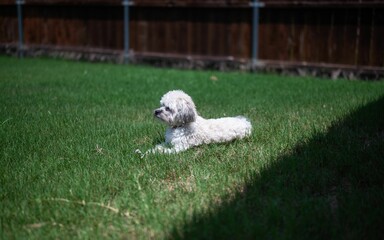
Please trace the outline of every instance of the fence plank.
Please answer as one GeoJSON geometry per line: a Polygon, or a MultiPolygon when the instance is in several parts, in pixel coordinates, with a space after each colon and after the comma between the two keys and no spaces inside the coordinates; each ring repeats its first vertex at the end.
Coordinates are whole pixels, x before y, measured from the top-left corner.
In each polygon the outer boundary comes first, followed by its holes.
{"type": "Polygon", "coordinates": [[[371,40],[372,44],[370,58],[371,59],[370,64],[372,66],[377,66],[384,67],[384,13],[383,9],[375,9],[374,19],[372,29],[372,36],[371,40]]]}

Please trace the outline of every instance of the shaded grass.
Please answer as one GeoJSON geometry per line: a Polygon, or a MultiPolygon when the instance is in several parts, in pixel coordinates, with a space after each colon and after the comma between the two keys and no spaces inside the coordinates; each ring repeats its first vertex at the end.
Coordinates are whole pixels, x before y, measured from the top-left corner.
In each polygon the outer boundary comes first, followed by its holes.
{"type": "MultiPolygon", "coordinates": [[[[375,223],[382,212],[371,213],[375,208],[367,203],[382,203],[383,185],[379,173],[383,170],[381,161],[383,141],[377,113],[382,105],[381,99],[384,94],[384,82],[363,82],[335,81],[256,74],[185,71],[144,67],[81,63],[51,60],[22,60],[0,57],[0,143],[2,147],[0,177],[1,234],[3,238],[142,238],[195,237],[247,238],[261,236],[275,238],[304,238],[322,231],[318,236],[337,238],[343,236],[359,238],[367,227],[357,221],[366,206],[370,213],[364,220],[375,223]],[[253,122],[254,132],[248,139],[227,144],[204,146],[177,155],[167,156],[152,156],[141,161],[132,152],[137,148],[144,150],[163,140],[164,126],[152,119],[151,114],[162,94],[171,89],[182,89],[193,97],[201,115],[209,118],[244,114],[253,122]],[[353,151],[365,131],[368,125],[379,135],[375,138],[366,137],[377,147],[353,151]],[[382,183],[358,191],[351,187],[354,198],[351,202],[343,187],[374,179],[382,183]],[[361,153],[369,153],[371,161],[367,166],[362,163],[361,153]],[[359,194],[368,201],[359,203],[359,194]],[[210,81],[212,74],[217,77],[219,81],[210,81]],[[364,119],[351,124],[349,119],[364,119]],[[347,216],[351,223],[344,222],[342,216],[347,216]],[[376,101],[372,108],[367,104],[376,101]],[[117,213],[107,208],[119,209],[117,213]],[[333,166],[330,159],[336,159],[333,166]]],[[[372,229],[372,236],[380,230],[372,229]]]]}

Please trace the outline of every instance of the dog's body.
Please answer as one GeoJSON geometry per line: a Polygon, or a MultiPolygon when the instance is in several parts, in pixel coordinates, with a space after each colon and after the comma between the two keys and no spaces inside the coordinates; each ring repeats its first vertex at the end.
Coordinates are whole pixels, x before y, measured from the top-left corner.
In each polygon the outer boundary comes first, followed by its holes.
{"type": "Polygon", "coordinates": [[[250,135],[252,130],[251,124],[246,118],[241,116],[235,117],[229,117],[214,119],[205,119],[198,115],[196,111],[195,105],[190,97],[181,90],[175,90],[167,93],[163,96],[160,102],[162,106],[154,111],[155,116],[169,125],[169,128],[166,130],[165,143],[157,145],[155,148],[148,150],[145,154],[161,152],[159,153],[177,153],[198,145],[231,141],[235,139],[241,139],[250,135]]]}

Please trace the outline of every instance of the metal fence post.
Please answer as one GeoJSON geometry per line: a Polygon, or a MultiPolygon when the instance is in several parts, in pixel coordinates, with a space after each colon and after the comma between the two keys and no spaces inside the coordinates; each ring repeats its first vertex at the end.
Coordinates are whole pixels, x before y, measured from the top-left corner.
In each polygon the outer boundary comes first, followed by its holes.
{"type": "Polygon", "coordinates": [[[130,1],[128,0],[123,0],[122,3],[122,4],[124,7],[124,54],[123,52],[124,63],[128,63],[129,61],[130,56],[129,55],[129,9],[130,1]]]}
{"type": "Polygon", "coordinates": [[[266,5],[265,4],[260,2],[257,0],[253,0],[252,4],[251,2],[253,16],[252,19],[252,70],[258,63],[258,42],[259,34],[258,36],[259,22],[259,8],[263,7],[266,5]]]}
{"type": "Polygon", "coordinates": [[[18,46],[18,56],[21,58],[23,58],[24,54],[24,41],[23,26],[22,7],[23,4],[25,3],[24,0],[16,0],[17,9],[18,23],[18,39],[19,37],[18,46]]]}

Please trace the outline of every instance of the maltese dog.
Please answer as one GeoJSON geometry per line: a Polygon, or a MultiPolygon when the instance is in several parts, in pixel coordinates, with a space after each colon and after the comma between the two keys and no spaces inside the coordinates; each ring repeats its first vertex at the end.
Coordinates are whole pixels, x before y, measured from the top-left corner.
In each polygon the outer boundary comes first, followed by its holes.
{"type": "Polygon", "coordinates": [[[173,90],[165,94],[160,101],[161,107],[154,110],[154,116],[167,124],[170,127],[166,130],[165,137],[165,142],[157,145],[143,154],[138,149],[135,151],[143,157],[146,155],[156,153],[165,153],[169,154],[173,153],[177,153],[202,144],[219,143],[231,141],[235,139],[241,139],[250,135],[252,130],[251,124],[244,116],[217,118],[219,119],[205,119],[197,114],[195,105],[190,96],[180,90],[173,90]]]}

